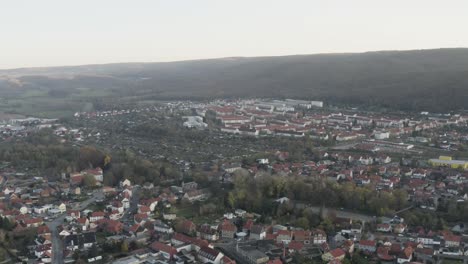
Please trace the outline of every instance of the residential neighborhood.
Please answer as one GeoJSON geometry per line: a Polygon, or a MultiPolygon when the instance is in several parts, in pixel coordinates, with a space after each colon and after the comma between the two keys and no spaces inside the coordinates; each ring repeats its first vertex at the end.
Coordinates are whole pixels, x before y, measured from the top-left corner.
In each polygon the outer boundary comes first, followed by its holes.
{"type": "MultiPolygon", "coordinates": [[[[348,110],[338,111],[324,107],[323,102],[294,100],[249,100],[228,102],[222,100],[204,104],[177,102],[148,108],[75,114],[74,122],[63,124],[58,120],[25,119],[8,121],[24,127],[3,134],[4,142],[24,140],[36,135],[51,135],[64,145],[71,144],[70,149],[79,148],[79,159],[90,158],[85,162],[78,161],[79,167],[67,165],[53,177],[34,169],[35,165],[4,161],[0,171],[0,214],[4,228],[25,239],[14,242],[25,246],[7,253],[29,263],[73,263],[80,261],[87,263],[276,263],[342,263],[361,260],[371,263],[438,263],[446,261],[464,261],[468,259],[468,232],[465,219],[468,214],[468,161],[459,156],[468,139],[466,115],[415,114],[402,117],[371,113],[352,113],[348,110]],[[134,122],[154,114],[158,119],[167,114],[167,127],[180,121],[174,114],[187,117],[190,111],[194,115],[181,124],[187,133],[207,133],[221,142],[271,141],[268,146],[255,146],[256,150],[243,156],[224,155],[212,160],[181,160],[163,149],[164,157],[151,154],[143,147],[138,153],[141,158],[158,160],[155,179],[144,167],[137,168],[126,174],[120,168],[135,158],[126,150],[119,156],[109,152],[102,154],[90,148],[89,144],[106,145],[112,135],[100,125],[112,120],[123,120],[133,127],[127,116],[135,116],[134,122]],[[300,151],[284,145],[282,139],[289,144],[301,141],[300,151]],[[238,137],[223,139],[223,134],[238,137]]],[[[236,148],[234,142],[229,148],[236,148]]]]}

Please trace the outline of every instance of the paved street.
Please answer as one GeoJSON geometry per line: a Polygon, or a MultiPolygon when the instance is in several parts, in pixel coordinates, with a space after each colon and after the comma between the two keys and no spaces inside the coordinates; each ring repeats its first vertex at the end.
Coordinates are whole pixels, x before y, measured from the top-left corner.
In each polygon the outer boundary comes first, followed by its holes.
{"type": "MultiPolygon", "coordinates": [[[[59,233],[57,229],[59,225],[63,224],[64,220],[66,216],[66,213],[60,215],[52,221],[47,223],[47,225],[51,231],[52,235],[52,264],[60,264],[64,263],[63,248],[63,242],[59,236],[59,233]]],[[[80,203],[78,207],[72,208],[74,210],[83,210],[89,206],[92,203],[96,202],[96,200],[104,198],[104,194],[99,191],[95,191],[90,198],[80,203]]]]}
{"type": "Polygon", "coordinates": [[[134,221],[132,217],[134,213],[136,213],[138,209],[138,202],[140,198],[140,192],[139,194],[140,188],[139,186],[134,186],[132,192],[132,196],[130,199],[130,206],[128,210],[127,209],[123,217],[124,222],[125,221],[132,222],[134,221]]]}

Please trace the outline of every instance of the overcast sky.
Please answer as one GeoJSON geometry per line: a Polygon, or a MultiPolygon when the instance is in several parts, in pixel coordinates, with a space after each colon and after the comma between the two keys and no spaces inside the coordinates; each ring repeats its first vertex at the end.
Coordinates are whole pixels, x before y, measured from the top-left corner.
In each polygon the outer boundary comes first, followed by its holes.
{"type": "Polygon", "coordinates": [[[289,0],[189,0],[183,1],[169,0],[0,0],[0,68],[85,64],[140,61],[163,61],[238,56],[255,56],[386,50],[419,49],[450,47],[468,47],[468,0],[462,0],[289,0]]]}

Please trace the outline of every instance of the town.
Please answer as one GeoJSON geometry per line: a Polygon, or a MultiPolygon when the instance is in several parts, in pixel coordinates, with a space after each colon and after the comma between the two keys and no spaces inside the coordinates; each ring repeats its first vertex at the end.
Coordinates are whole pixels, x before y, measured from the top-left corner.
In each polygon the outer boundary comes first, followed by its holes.
{"type": "Polygon", "coordinates": [[[261,264],[302,263],[467,263],[468,257],[468,113],[391,112],[332,106],[326,102],[289,99],[220,99],[207,102],[169,101],[148,105],[122,106],[100,111],[78,112],[68,119],[44,119],[28,117],[5,120],[1,126],[0,163],[0,254],[13,262],[36,263],[210,263],[214,264],[243,263],[261,264]]]}

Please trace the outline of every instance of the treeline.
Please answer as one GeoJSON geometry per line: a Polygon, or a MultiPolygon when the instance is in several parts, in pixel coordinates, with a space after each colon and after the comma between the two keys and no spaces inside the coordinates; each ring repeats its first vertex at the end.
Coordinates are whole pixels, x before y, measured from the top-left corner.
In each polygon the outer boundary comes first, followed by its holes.
{"type": "MultiPolygon", "coordinates": [[[[462,109],[466,107],[468,78],[468,49],[439,49],[434,50],[376,52],[353,54],[327,54],[273,57],[224,59],[189,61],[165,63],[155,63],[99,66],[99,72],[106,72],[105,76],[96,77],[94,73],[79,67],[66,69],[62,68],[44,69],[39,73],[31,70],[18,70],[15,75],[26,75],[17,78],[23,83],[20,90],[17,84],[9,82],[0,83],[0,96],[14,98],[20,97],[29,91],[36,91],[44,87],[49,87],[47,97],[54,96],[62,100],[52,100],[50,104],[40,104],[41,108],[69,109],[79,110],[83,105],[80,100],[92,102],[96,109],[104,108],[110,104],[132,102],[139,100],[206,99],[222,98],[256,98],[261,97],[276,98],[319,99],[331,104],[364,106],[371,109],[375,107],[392,109],[440,111],[462,109]],[[76,78],[64,78],[59,75],[63,70],[76,78]],[[71,92],[81,95],[80,97],[61,98],[71,92]],[[80,91],[82,87],[89,87],[89,92],[80,91]],[[133,82],[143,76],[148,78],[133,82]],[[49,76],[37,76],[47,73],[49,76]],[[33,72],[36,76],[29,76],[33,72]]],[[[13,71],[6,71],[4,75],[9,75],[13,71]]]]}
{"type": "Polygon", "coordinates": [[[104,171],[104,184],[112,186],[116,184],[123,179],[128,179],[137,184],[142,184],[146,182],[158,183],[163,180],[173,179],[177,179],[180,173],[174,165],[166,161],[151,161],[139,158],[130,150],[117,151],[112,153],[92,146],[75,147],[70,144],[61,142],[62,138],[56,136],[49,130],[45,129],[34,133],[33,133],[24,138],[19,138],[12,141],[8,141],[0,143],[0,159],[9,163],[13,168],[37,170],[41,174],[48,177],[53,180],[59,178],[62,173],[70,173],[92,168],[101,167],[104,171]]]}
{"type": "Polygon", "coordinates": [[[152,161],[138,157],[131,150],[126,150],[124,151],[116,152],[113,157],[109,167],[104,174],[104,184],[112,186],[124,179],[128,179],[132,181],[132,183],[138,184],[142,184],[146,182],[154,183],[156,185],[161,183],[162,181],[179,179],[180,175],[178,168],[168,161],[152,161]]]}
{"type": "Polygon", "coordinates": [[[365,212],[379,216],[389,215],[407,206],[408,194],[403,190],[393,190],[392,192],[376,191],[368,187],[358,187],[352,183],[348,183],[340,184],[326,180],[315,179],[309,180],[299,177],[284,177],[265,174],[261,176],[254,177],[245,172],[237,172],[234,177],[233,188],[227,195],[227,204],[232,208],[243,208],[247,210],[262,213],[266,213],[271,212],[270,204],[273,199],[277,199],[281,197],[287,197],[292,200],[306,205],[319,206],[324,206],[332,208],[341,207],[355,211],[365,212]]]}
{"type": "Polygon", "coordinates": [[[37,169],[41,171],[45,174],[53,177],[59,175],[63,172],[71,172],[77,169],[77,164],[79,153],[78,149],[74,148],[71,146],[59,143],[60,138],[56,137],[50,130],[45,129],[38,132],[30,134],[25,138],[14,139],[11,141],[2,142],[0,145],[0,159],[3,161],[10,162],[12,167],[24,169],[37,169]]]}

